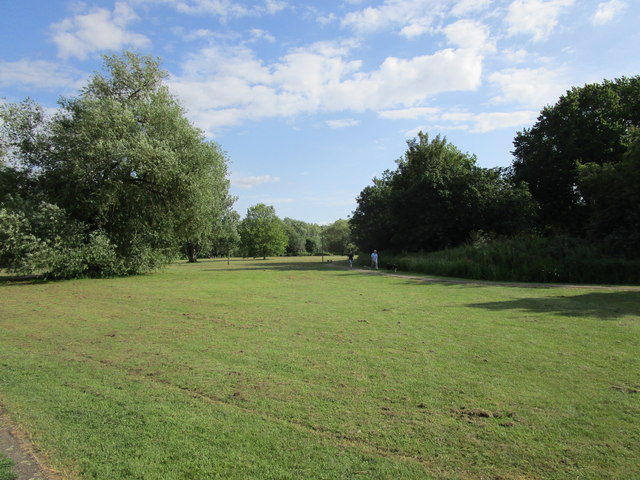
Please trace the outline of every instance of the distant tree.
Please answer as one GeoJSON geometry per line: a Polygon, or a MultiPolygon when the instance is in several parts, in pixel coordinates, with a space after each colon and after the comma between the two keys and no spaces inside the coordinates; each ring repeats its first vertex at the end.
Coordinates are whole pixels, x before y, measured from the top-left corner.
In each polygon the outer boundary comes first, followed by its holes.
{"type": "Polygon", "coordinates": [[[284,254],[288,239],[283,222],[276,215],[274,207],[263,204],[257,204],[247,210],[246,217],[241,221],[239,230],[243,252],[248,256],[256,257],[260,256],[266,259],[267,256],[278,256],[284,254]]]}
{"type": "Polygon", "coordinates": [[[240,245],[240,235],[238,230],[240,223],[240,216],[235,210],[228,210],[216,224],[214,228],[214,232],[212,240],[212,248],[211,253],[215,255],[223,255],[229,258],[232,254],[240,245]]]}
{"type": "Polygon", "coordinates": [[[354,250],[355,248],[351,239],[351,232],[348,220],[340,219],[329,225],[324,228],[324,236],[325,250],[334,254],[345,255],[354,250]]]}
{"type": "Polygon", "coordinates": [[[514,156],[513,169],[515,182],[526,181],[533,197],[540,205],[540,217],[542,225],[558,231],[566,231],[581,234],[587,226],[593,202],[588,199],[578,180],[578,170],[580,164],[601,165],[614,165],[622,160],[625,150],[624,140],[630,126],[640,126],[640,75],[573,88],[560,98],[555,105],[544,108],[533,127],[518,133],[514,141],[514,156]]]}
{"type": "Polygon", "coordinates": [[[286,249],[286,254],[294,256],[302,255],[306,253],[306,243],[308,236],[308,224],[302,221],[289,218],[286,218],[282,221],[288,238],[288,243],[286,249]]]}
{"type": "Polygon", "coordinates": [[[301,255],[318,253],[321,249],[322,244],[321,237],[322,227],[316,224],[306,222],[289,218],[285,218],[283,221],[288,239],[286,250],[286,255],[301,255]]]}
{"type": "Polygon", "coordinates": [[[320,225],[308,223],[305,243],[305,247],[306,253],[311,255],[320,252],[322,248],[322,228],[320,225]]]}

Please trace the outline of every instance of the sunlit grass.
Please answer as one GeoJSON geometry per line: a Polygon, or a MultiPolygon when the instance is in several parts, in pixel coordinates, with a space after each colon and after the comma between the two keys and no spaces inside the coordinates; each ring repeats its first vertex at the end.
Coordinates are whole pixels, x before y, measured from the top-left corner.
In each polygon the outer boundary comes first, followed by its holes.
{"type": "Polygon", "coordinates": [[[0,452],[0,480],[15,480],[16,476],[13,471],[14,462],[3,454],[4,453],[0,452]]]}
{"type": "Polygon", "coordinates": [[[0,289],[0,402],[29,432],[59,470],[83,479],[302,479],[337,478],[440,479],[495,478],[611,479],[640,477],[638,436],[640,372],[639,291],[505,287],[418,281],[339,268],[345,262],[321,263],[318,257],[292,259],[212,261],[176,265],[162,273],[130,278],[23,284],[5,283],[0,289]]]}

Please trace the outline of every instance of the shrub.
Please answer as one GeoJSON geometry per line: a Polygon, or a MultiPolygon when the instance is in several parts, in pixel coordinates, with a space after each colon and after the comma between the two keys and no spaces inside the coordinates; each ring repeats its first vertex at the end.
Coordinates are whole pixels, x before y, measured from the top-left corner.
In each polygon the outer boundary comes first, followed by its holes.
{"type": "Polygon", "coordinates": [[[0,267],[6,268],[9,272],[22,275],[37,274],[46,278],[107,277],[148,272],[164,265],[175,258],[173,251],[160,251],[148,247],[141,242],[129,246],[124,254],[118,248],[109,238],[105,232],[98,230],[88,233],[84,225],[69,218],[64,210],[53,204],[42,202],[36,205],[23,204],[18,208],[0,208],[0,267]]]}
{"type": "Polygon", "coordinates": [[[564,236],[546,238],[529,235],[521,235],[511,239],[489,240],[484,237],[478,242],[458,248],[429,253],[391,254],[383,252],[384,262],[394,263],[402,270],[435,275],[499,281],[534,282],[636,284],[640,283],[640,259],[630,259],[615,255],[600,245],[591,243],[585,240],[564,236]]]}

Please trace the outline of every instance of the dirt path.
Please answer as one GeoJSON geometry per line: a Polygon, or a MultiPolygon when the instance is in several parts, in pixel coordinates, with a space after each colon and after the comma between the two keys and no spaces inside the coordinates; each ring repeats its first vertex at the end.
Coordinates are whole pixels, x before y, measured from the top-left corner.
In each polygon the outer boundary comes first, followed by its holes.
{"type": "Polygon", "coordinates": [[[0,407],[0,452],[12,459],[15,463],[13,471],[17,476],[17,480],[61,480],[64,478],[54,472],[51,468],[47,467],[42,455],[38,453],[37,448],[32,444],[23,430],[12,421],[6,413],[0,407]]]}

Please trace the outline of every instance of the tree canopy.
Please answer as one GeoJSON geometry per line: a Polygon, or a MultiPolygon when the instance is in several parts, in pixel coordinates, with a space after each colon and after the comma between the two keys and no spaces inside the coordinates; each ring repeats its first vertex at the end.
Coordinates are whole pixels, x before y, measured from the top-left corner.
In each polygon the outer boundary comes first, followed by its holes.
{"type": "Polygon", "coordinates": [[[373,185],[365,188],[357,199],[358,205],[350,222],[356,243],[364,251],[387,248],[399,251],[431,251],[461,244],[468,240],[472,232],[482,230],[497,234],[511,234],[526,228],[530,224],[535,213],[535,206],[524,186],[515,184],[499,169],[484,169],[477,166],[475,156],[464,153],[445,139],[437,135],[431,142],[427,134],[420,132],[419,137],[408,142],[408,149],[404,156],[397,161],[397,170],[385,171],[381,178],[374,178],[373,185]]]}
{"type": "Polygon", "coordinates": [[[274,207],[265,205],[261,203],[249,208],[245,217],[240,223],[239,230],[243,255],[247,256],[256,257],[278,256],[283,254],[288,243],[288,239],[284,224],[277,216],[274,207]]]}
{"type": "Polygon", "coordinates": [[[533,197],[540,205],[540,222],[543,227],[582,235],[587,227],[594,203],[589,197],[594,188],[584,189],[578,178],[580,165],[590,164],[595,166],[614,165],[622,161],[627,149],[626,140],[630,127],[640,127],[640,77],[623,78],[573,88],[560,98],[556,104],[543,109],[534,126],[519,132],[514,140],[514,152],[513,173],[516,182],[525,181],[533,197]]]}
{"type": "MultiPolygon", "coordinates": [[[[180,248],[193,258],[203,246],[210,247],[216,223],[231,207],[233,200],[228,194],[227,159],[216,143],[206,141],[202,132],[190,124],[182,107],[163,83],[166,76],[157,59],[126,52],[120,56],[104,56],[105,73],[96,73],[76,98],[61,98],[59,111],[49,120],[41,108],[28,100],[19,105],[2,106],[2,155],[4,165],[0,185],[5,213],[21,217],[24,232],[39,237],[28,211],[53,204],[79,235],[66,248],[82,249],[97,235],[117,260],[117,267],[101,265],[86,266],[85,274],[137,273],[162,265],[174,258],[180,248]],[[15,181],[12,188],[6,180],[10,177],[15,181]]],[[[39,270],[48,270],[43,263],[39,270]]]]}

